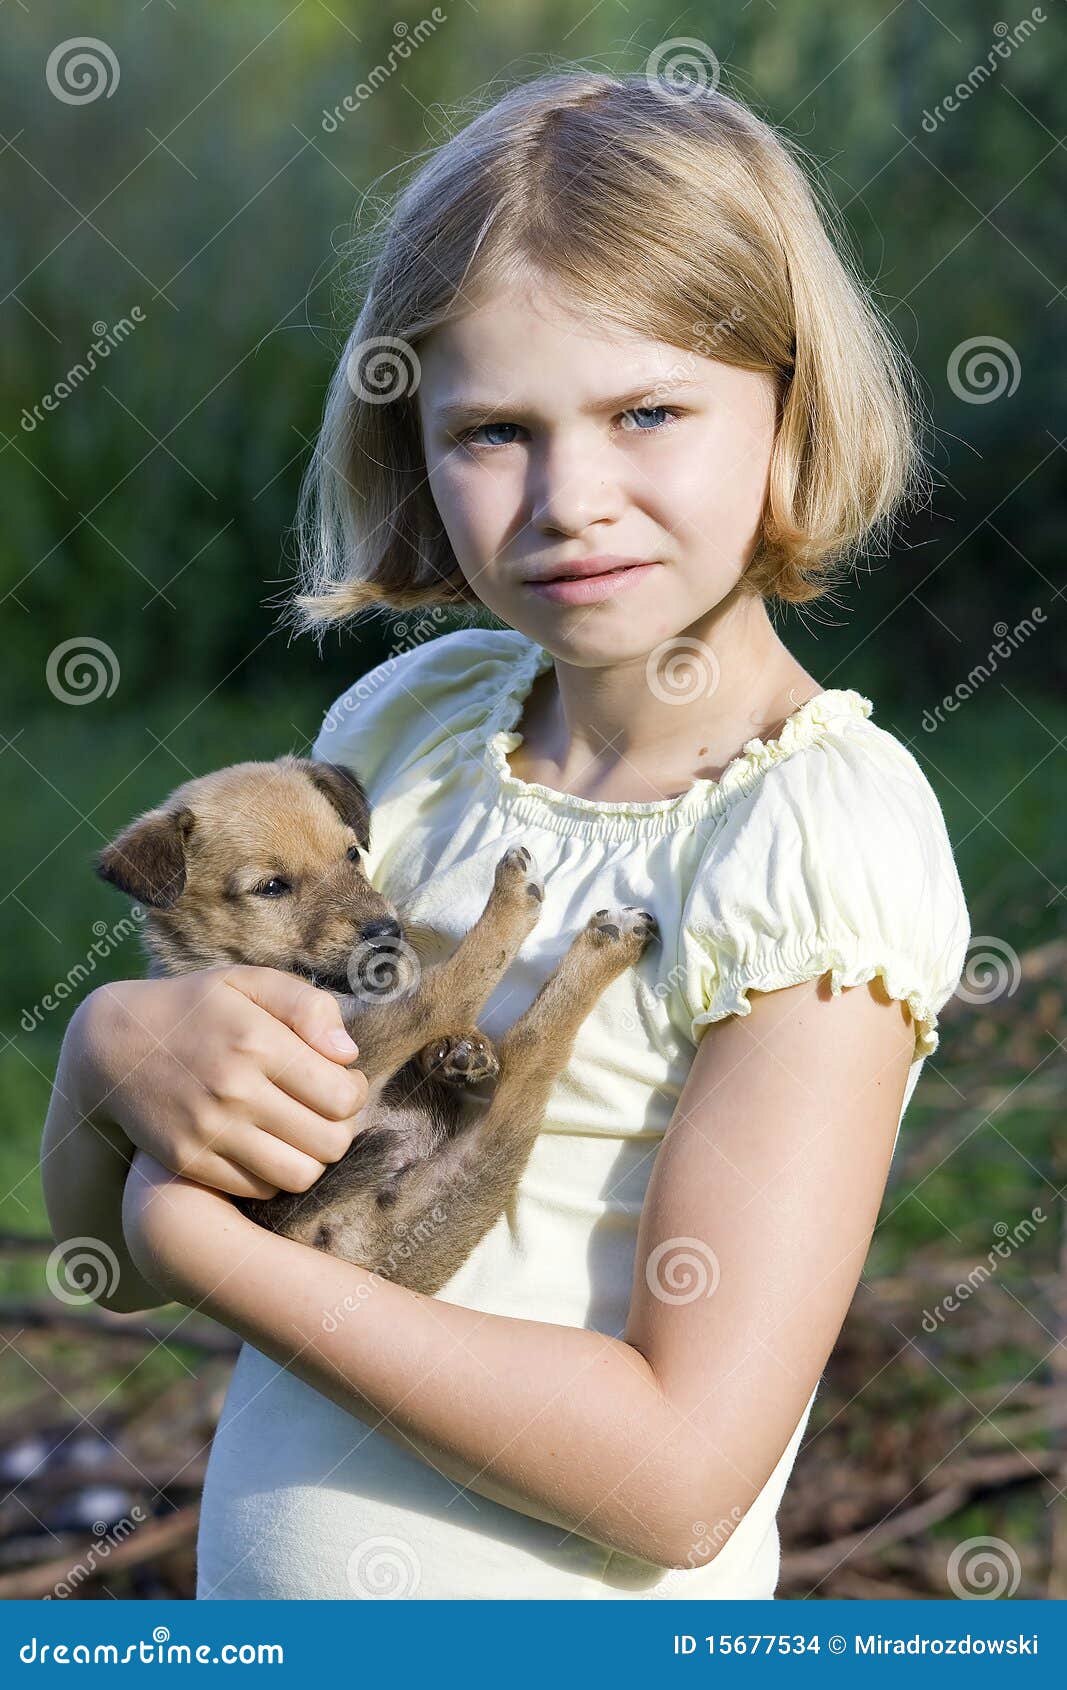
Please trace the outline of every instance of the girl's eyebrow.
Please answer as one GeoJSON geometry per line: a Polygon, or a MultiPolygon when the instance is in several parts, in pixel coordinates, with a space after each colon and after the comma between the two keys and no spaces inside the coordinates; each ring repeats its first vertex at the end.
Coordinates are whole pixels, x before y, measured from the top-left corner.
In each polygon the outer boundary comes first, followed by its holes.
{"type": "MultiPolygon", "coordinates": [[[[493,415],[515,417],[537,415],[534,409],[508,398],[498,402],[486,399],[471,398],[448,400],[433,408],[434,420],[447,426],[481,423],[493,415]]],[[[701,378],[672,378],[660,376],[645,384],[621,394],[592,400],[582,407],[583,414],[592,415],[632,407],[674,393],[703,387],[701,378]]]]}

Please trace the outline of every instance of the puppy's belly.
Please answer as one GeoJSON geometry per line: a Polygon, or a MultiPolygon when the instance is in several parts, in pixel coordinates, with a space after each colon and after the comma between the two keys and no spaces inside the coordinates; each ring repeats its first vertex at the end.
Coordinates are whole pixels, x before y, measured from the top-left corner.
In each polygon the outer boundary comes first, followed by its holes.
{"type": "MultiPolygon", "coordinates": [[[[279,1234],[366,1267],[389,1271],[406,1228],[389,1215],[406,1177],[418,1168],[425,1177],[438,1150],[464,1128],[466,1114],[472,1119],[477,1103],[465,1107],[458,1089],[425,1080],[406,1069],[375,1089],[379,1096],[365,1107],[362,1127],[343,1159],[331,1165],[305,1193],[281,1193],[268,1200],[240,1200],[239,1206],[258,1223],[279,1234]]],[[[432,1179],[426,1195],[432,1202],[432,1179]]]]}

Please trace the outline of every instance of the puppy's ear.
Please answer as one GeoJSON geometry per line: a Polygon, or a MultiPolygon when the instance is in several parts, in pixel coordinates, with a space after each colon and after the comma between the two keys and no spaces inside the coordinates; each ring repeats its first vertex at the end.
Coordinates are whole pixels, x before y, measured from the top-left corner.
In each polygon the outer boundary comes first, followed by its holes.
{"type": "Polygon", "coordinates": [[[156,908],[171,909],[177,902],[186,884],[185,842],[196,820],[191,809],[183,807],[170,810],[153,810],[138,819],[98,854],[95,864],[99,876],[140,902],[156,908]]]}
{"type": "Polygon", "coordinates": [[[306,758],[303,763],[309,779],[329,800],[346,824],[352,828],[362,849],[367,850],[370,844],[370,804],[366,793],[358,778],[348,769],[338,764],[306,758]]]}

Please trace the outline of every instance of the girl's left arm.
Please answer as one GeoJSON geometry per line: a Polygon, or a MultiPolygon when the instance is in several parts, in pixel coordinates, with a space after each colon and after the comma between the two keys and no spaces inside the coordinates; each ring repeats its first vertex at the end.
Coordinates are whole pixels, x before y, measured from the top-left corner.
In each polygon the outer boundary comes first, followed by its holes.
{"type": "Polygon", "coordinates": [[[745,1513],[774,1470],[821,1375],[852,1299],[882,1200],[914,1044],[910,1015],[875,982],[834,995],[818,980],[751,997],[751,1015],[718,1022],[702,1039],[652,1172],[640,1220],[629,1318],[622,1336],[480,1312],[396,1285],[367,1270],[265,1231],[234,1208],[227,1196],[173,1174],[138,1150],[126,1188],[123,1226],[138,1270],[175,1300],[205,1311],[347,1411],[409,1448],[460,1485],[537,1519],[665,1567],[707,1564],[745,1513]]]}

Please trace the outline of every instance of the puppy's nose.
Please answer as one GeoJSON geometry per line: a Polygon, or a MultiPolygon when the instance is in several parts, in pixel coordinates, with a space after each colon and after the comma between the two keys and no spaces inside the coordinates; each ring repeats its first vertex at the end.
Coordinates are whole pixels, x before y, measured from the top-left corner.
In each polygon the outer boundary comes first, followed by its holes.
{"type": "Polygon", "coordinates": [[[401,938],[401,928],[399,923],[396,919],[389,917],[377,919],[366,924],[361,931],[361,938],[375,945],[383,945],[401,938]]]}
{"type": "Polygon", "coordinates": [[[470,1066],[470,1050],[468,1045],[461,1043],[454,1048],[451,1055],[451,1064],[454,1069],[460,1072],[465,1072],[470,1066]]]}

